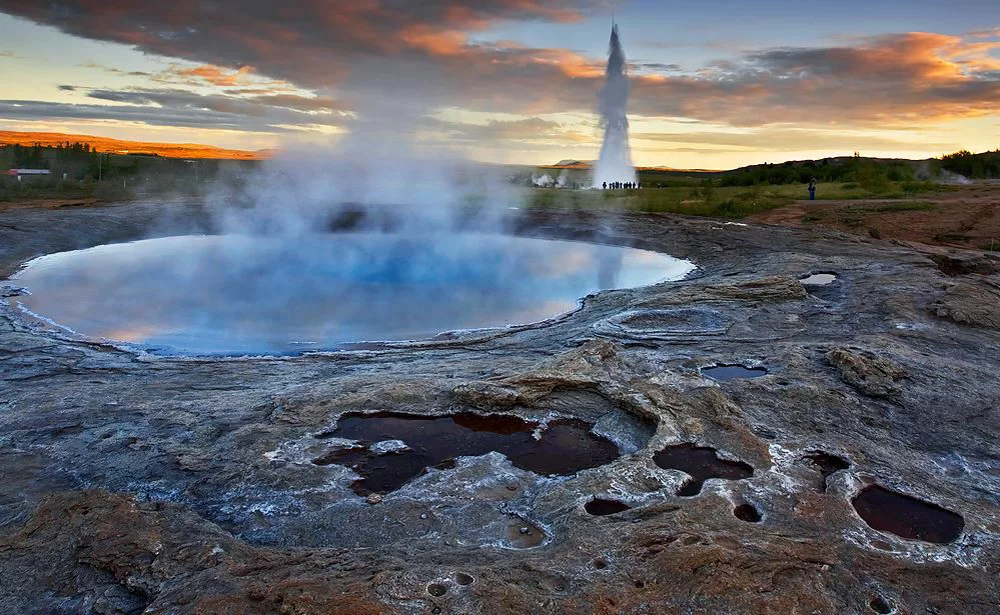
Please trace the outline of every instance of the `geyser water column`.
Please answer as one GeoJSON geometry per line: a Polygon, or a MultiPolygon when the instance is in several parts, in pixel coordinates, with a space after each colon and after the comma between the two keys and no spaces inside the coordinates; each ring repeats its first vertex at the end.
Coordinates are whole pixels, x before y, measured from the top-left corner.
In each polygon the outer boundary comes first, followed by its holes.
{"type": "Polygon", "coordinates": [[[604,138],[599,159],[594,170],[594,187],[601,187],[604,183],[636,181],[635,169],[632,163],[628,132],[627,105],[629,94],[629,88],[626,59],[619,36],[617,25],[612,25],[605,85],[600,91],[598,100],[601,123],[604,129],[604,138]]]}

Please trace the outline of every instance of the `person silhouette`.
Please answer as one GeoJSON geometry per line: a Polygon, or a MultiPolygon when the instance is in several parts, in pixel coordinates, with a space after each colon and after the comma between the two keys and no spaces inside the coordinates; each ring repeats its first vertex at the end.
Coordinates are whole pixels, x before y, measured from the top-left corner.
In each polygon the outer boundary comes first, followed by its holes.
{"type": "Polygon", "coordinates": [[[815,200],[815,196],[817,184],[817,180],[814,178],[809,182],[808,189],[811,201],[815,200]]]}
{"type": "Polygon", "coordinates": [[[603,189],[606,190],[607,190],[608,187],[607,182],[603,182],[603,189]]]}

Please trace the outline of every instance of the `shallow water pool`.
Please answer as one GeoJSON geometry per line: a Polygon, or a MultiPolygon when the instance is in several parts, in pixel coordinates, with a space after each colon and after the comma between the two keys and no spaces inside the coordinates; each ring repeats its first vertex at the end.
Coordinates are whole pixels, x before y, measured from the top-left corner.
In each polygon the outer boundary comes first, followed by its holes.
{"type": "Polygon", "coordinates": [[[637,287],[682,278],[694,268],[692,263],[650,251],[584,243],[484,234],[397,235],[374,233],[339,233],[280,238],[240,235],[167,237],[46,255],[30,262],[13,279],[31,294],[15,298],[27,316],[87,337],[123,342],[158,353],[195,355],[282,354],[343,347],[354,342],[428,339],[444,331],[499,327],[536,322],[575,309],[580,298],[601,289],[637,287]]]}

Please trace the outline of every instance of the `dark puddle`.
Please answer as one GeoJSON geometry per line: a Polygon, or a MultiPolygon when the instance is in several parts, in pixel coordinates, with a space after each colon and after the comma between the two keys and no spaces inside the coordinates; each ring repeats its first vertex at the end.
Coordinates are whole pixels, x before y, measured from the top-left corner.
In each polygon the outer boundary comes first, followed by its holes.
{"type": "Polygon", "coordinates": [[[559,420],[551,422],[540,432],[540,439],[534,439],[533,433],[540,425],[516,417],[496,415],[487,416],[465,413],[443,417],[427,417],[401,414],[343,415],[336,429],[321,435],[360,441],[363,447],[333,451],[312,461],[318,465],[342,465],[352,467],[362,478],[351,485],[358,495],[384,494],[398,489],[428,468],[454,468],[454,458],[461,456],[478,456],[494,451],[504,454],[517,467],[543,475],[571,475],[581,470],[605,465],[619,457],[619,451],[612,442],[590,432],[591,424],[577,420],[559,420]],[[380,455],[369,450],[368,445],[387,440],[402,440],[409,449],[380,455]]]}
{"type": "Polygon", "coordinates": [[[720,478],[731,480],[739,480],[753,476],[754,470],[752,466],[742,462],[725,460],[718,457],[716,448],[700,447],[691,444],[683,444],[669,447],[656,454],[653,459],[657,466],[666,469],[676,469],[689,474],[692,478],[683,484],[676,495],[686,497],[700,494],[705,479],[720,478]]]}
{"type": "Polygon", "coordinates": [[[869,603],[869,608],[875,612],[884,615],[890,615],[896,608],[888,601],[880,596],[873,596],[869,603]]]}
{"type": "Polygon", "coordinates": [[[736,379],[745,379],[761,377],[767,375],[768,371],[764,368],[749,368],[742,365],[719,365],[701,369],[702,374],[708,376],[717,381],[726,381],[736,379]]]}
{"type": "Polygon", "coordinates": [[[819,491],[826,492],[828,478],[836,472],[850,468],[851,464],[844,458],[821,451],[815,451],[808,454],[805,458],[808,461],[821,473],[822,478],[819,484],[819,491]]]}
{"type": "Polygon", "coordinates": [[[592,515],[599,516],[604,516],[611,515],[629,510],[631,507],[619,501],[599,498],[594,498],[585,505],[586,512],[592,515]]]}
{"type": "Polygon", "coordinates": [[[756,508],[750,504],[744,503],[734,508],[733,514],[737,518],[743,521],[753,523],[758,523],[762,520],[762,516],[756,508]]]}
{"type": "Polygon", "coordinates": [[[959,537],[964,527],[964,519],[959,515],[933,504],[885,489],[876,485],[864,488],[852,501],[852,505],[867,524],[877,530],[894,534],[903,538],[941,544],[949,543],[959,537]]]}

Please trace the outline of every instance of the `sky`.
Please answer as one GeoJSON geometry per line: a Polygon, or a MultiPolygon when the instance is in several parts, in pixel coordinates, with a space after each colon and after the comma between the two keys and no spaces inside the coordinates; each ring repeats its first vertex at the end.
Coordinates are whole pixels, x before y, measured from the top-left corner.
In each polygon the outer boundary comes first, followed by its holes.
{"type": "Polygon", "coordinates": [[[479,161],[530,164],[595,159],[601,143],[595,101],[602,82],[612,18],[618,23],[630,64],[632,149],[637,165],[721,169],[749,164],[852,154],[924,158],[964,149],[983,151],[1000,147],[1000,13],[995,0],[698,1],[606,0],[175,0],[166,4],[132,0],[0,1],[0,130],[69,132],[132,140],[201,143],[244,150],[335,142],[346,134],[372,128],[440,145],[479,161]]]}

